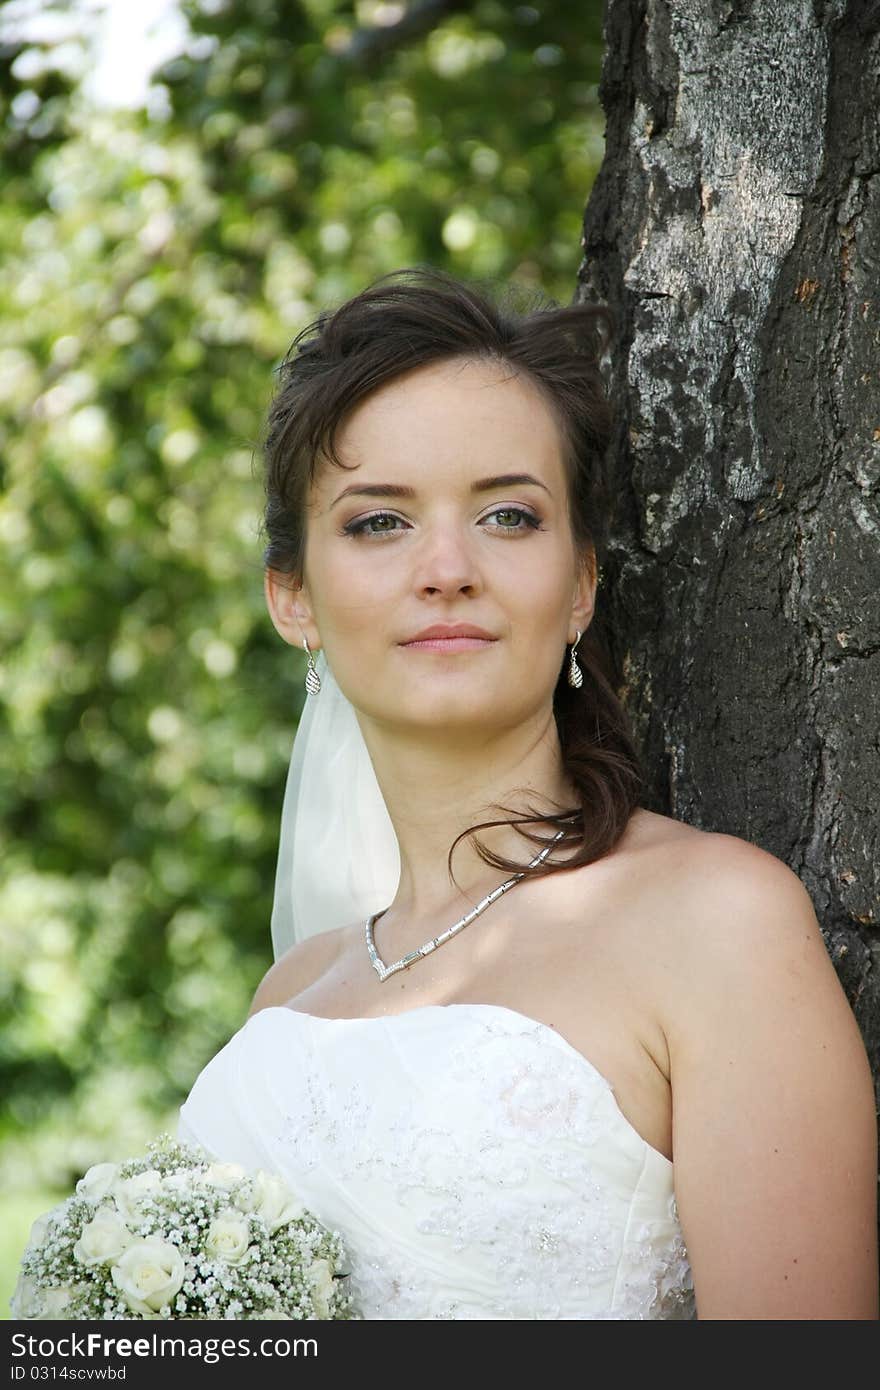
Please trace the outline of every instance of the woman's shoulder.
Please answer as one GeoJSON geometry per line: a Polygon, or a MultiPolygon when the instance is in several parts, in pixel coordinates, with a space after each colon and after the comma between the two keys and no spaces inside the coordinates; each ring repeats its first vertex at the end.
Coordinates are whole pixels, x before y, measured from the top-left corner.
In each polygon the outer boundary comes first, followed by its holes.
{"type": "Polygon", "coordinates": [[[657,952],[647,954],[669,968],[661,971],[670,994],[671,1010],[678,1019],[698,1017],[697,1002],[710,1008],[712,1000],[736,987],[742,997],[763,992],[768,979],[792,978],[812,979],[834,997],[841,993],[810,894],[794,869],[778,856],[751,841],[729,833],[703,830],[652,812],[641,812],[631,831],[632,876],[641,899],[643,925],[652,916],[659,930],[651,935],[657,952]]]}
{"type": "Polygon", "coordinates": [[[766,901],[767,896],[798,900],[803,907],[809,900],[807,892],[796,872],[779,857],[755,843],[730,833],[702,829],[666,815],[639,808],[634,814],[620,843],[635,872],[668,891],[674,888],[677,904],[716,916],[733,903],[743,905],[752,896],[766,901]]]}
{"type": "MultiPolygon", "coordinates": [[[[638,956],[648,967],[653,963],[671,986],[677,982],[686,993],[719,983],[735,959],[738,969],[784,968],[809,956],[822,971],[830,964],[812,900],[798,874],[778,856],[747,839],[724,832],[705,830],[641,807],[634,815],[618,847],[618,868],[613,877],[615,895],[638,938],[638,956]]],[[[657,982],[652,965],[652,990],[657,982]]]]}
{"type": "Polygon", "coordinates": [[[248,1018],[263,1008],[283,1005],[300,993],[327,971],[337,957],[344,939],[351,929],[347,926],[318,934],[293,945],[269,968],[257,987],[248,1014],[248,1018]]]}

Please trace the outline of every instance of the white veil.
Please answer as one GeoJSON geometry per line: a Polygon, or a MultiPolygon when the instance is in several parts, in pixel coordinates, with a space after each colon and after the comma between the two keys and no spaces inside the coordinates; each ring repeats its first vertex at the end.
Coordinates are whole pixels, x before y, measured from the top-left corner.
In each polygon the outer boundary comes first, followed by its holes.
{"type": "Polygon", "coordinates": [[[322,686],[317,695],[307,695],[293,745],[282,811],[271,927],[274,960],[278,960],[294,943],[367,917],[388,907],[396,894],[400,873],[399,847],[353,707],[338,687],[322,649],[315,653],[315,663],[322,686]]]}

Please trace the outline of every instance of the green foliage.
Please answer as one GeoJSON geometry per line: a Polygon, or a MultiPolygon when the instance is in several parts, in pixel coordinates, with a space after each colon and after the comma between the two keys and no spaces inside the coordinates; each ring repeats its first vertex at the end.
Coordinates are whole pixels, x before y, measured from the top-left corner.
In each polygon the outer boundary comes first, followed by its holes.
{"type": "Polygon", "coordinates": [[[257,983],[271,962],[269,927],[284,776],[303,695],[304,656],[281,643],[266,613],[262,587],[258,445],[275,367],[295,334],[315,315],[395,267],[428,262],[462,274],[533,285],[568,303],[579,261],[582,210],[601,155],[599,2],[511,6],[480,0],[403,42],[392,31],[399,4],[217,0],[184,6],[194,31],[189,51],[167,65],[151,113],[93,110],[50,63],[39,80],[26,78],[28,46],[4,51],[3,196],[0,211],[0,812],[5,834],[0,870],[0,1081],[7,1104],[0,1134],[2,1186],[64,1189],[93,1162],[122,1157],[174,1122],[175,1110],[209,1056],[240,1026],[257,983]]]}

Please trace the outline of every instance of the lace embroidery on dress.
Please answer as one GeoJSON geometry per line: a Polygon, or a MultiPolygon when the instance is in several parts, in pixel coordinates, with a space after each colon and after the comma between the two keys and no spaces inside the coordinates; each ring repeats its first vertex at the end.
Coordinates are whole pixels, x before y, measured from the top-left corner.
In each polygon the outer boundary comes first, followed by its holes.
{"type": "Polygon", "coordinates": [[[674,1233],[662,1232],[663,1238],[658,1238],[658,1229],[643,1222],[629,1233],[626,1252],[631,1266],[621,1283],[622,1294],[616,1302],[613,1317],[620,1320],[651,1319],[678,1320],[695,1319],[697,1315],[692,1274],[683,1238],[680,1231],[677,1206],[674,1194],[669,1197],[667,1211],[674,1233]]]}
{"type": "Polygon", "coordinates": [[[349,1244],[352,1294],[369,1316],[403,1318],[692,1317],[692,1281],[672,1195],[656,1219],[631,1225],[627,1218],[644,1156],[608,1143],[615,1126],[627,1123],[604,1103],[612,1088],[587,1062],[549,1041],[544,1026],[489,1013],[457,1018],[456,1030],[439,1029],[429,1052],[411,1063],[405,1048],[393,1048],[387,1081],[377,1099],[375,1070],[337,1067],[330,1086],[319,1067],[305,1066],[276,1132],[276,1143],[294,1156],[293,1168],[323,1179],[339,1201],[356,1209],[359,1240],[349,1244]],[[606,1312],[582,1313],[577,1308],[605,1305],[606,1312]],[[616,1169],[610,1182],[606,1170],[611,1152],[616,1169]],[[443,1281],[435,1271],[452,1270],[443,1281]]]}

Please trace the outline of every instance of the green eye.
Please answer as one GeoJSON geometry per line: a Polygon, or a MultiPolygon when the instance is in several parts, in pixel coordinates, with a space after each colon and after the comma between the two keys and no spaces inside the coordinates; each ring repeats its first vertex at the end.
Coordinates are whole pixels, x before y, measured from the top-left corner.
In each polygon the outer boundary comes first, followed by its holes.
{"type": "MultiPolygon", "coordinates": [[[[392,528],[383,527],[375,530],[367,530],[375,522],[386,521],[399,522],[399,518],[389,513],[376,513],[350,523],[343,528],[344,533],[348,535],[357,536],[364,534],[378,535],[387,534],[392,534],[392,528]]],[[[395,526],[393,530],[399,529],[395,526]]]]}
{"type": "MultiPolygon", "coordinates": [[[[541,521],[531,513],[522,508],[514,507],[497,508],[490,516],[503,517],[513,517],[521,519],[530,529],[538,529],[541,521]]],[[[501,530],[518,532],[524,530],[523,526],[512,526],[505,523],[500,525],[501,530]]]]}
{"type": "MultiPolygon", "coordinates": [[[[342,528],[344,534],[354,537],[369,536],[389,536],[395,534],[406,524],[393,513],[380,512],[352,521],[342,528]]],[[[514,525],[506,521],[496,522],[494,527],[499,533],[520,534],[529,529],[536,530],[541,528],[540,518],[523,508],[517,507],[500,507],[489,513],[484,521],[494,517],[514,518],[514,525]]]]}

